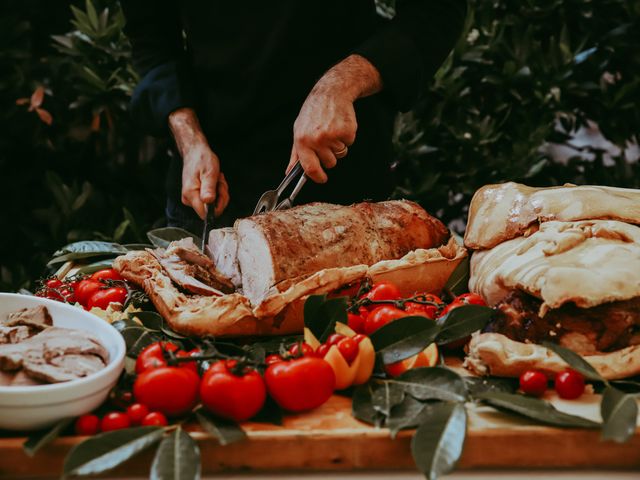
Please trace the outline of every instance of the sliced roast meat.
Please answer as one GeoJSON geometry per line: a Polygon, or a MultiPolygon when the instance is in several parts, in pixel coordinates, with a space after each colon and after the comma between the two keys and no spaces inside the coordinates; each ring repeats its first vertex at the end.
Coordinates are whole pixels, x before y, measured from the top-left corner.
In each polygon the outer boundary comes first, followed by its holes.
{"type": "Polygon", "coordinates": [[[96,372],[104,368],[106,364],[100,356],[89,354],[67,354],[59,356],[53,357],[46,361],[42,358],[35,359],[29,358],[23,362],[23,370],[30,376],[35,379],[50,383],[58,383],[78,379],[96,372]]]}
{"type": "Polygon", "coordinates": [[[36,331],[39,331],[53,324],[52,318],[46,306],[40,305],[32,308],[25,308],[9,313],[6,319],[0,320],[0,324],[9,327],[17,326],[19,325],[26,326],[36,331]]]}
{"type": "Polygon", "coordinates": [[[211,230],[208,239],[207,250],[219,272],[229,278],[236,289],[242,287],[242,282],[238,259],[238,239],[236,231],[233,227],[228,227],[224,228],[211,230]]]}
{"type": "Polygon", "coordinates": [[[18,343],[30,337],[32,334],[29,327],[23,325],[19,325],[10,327],[0,325],[0,344],[7,343],[18,343]]]}
{"type": "Polygon", "coordinates": [[[243,292],[253,305],[258,305],[265,297],[271,287],[281,281],[314,273],[327,268],[346,267],[361,264],[372,265],[379,261],[398,259],[414,249],[435,247],[444,243],[449,235],[447,228],[415,203],[407,201],[388,201],[377,203],[362,203],[349,206],[344,206],[322,203],[313,203],[282,211],[276,211],[239,220],[234,224],[238,239],[237,257],[242,279],[243,292]]]}
{"type": "Polygon", "coordinates": [[[0,386],[34,386],[43,384],[43,382],[37,380],[28,375],[25,371],[21,370],[14,372],[5,372],[0,370],[0,386]]]}

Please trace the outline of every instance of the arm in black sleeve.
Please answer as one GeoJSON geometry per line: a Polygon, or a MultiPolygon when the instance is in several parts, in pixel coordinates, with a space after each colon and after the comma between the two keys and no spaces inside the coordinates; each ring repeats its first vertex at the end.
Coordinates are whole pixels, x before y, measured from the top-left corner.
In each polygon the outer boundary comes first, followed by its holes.
{"type": "Polygon", "coordinates": [[[175,2],[164,0],[122,0],[121,4],[127,21],[125,31],[132,45],[133,64],[141,79],[132,96],[131,109],[133,117],[145,132],[156,135],[162,135],[168,132],[167,116],[178,108],[191,107],[193,94],[185,59],[179,12],[175,2]]]}
{"type": "Polygon", "coordinates": [[[376,67],[381,76],[384,90],[390,97],[397,110],[405,111],[410,109],[420,96],[428,80],[436,71],[445,59],[455,44],[463,28],[467,9],[466,0],[397,0],[395,17],[355,50],[355,53],[364,57],[376,67]]]}

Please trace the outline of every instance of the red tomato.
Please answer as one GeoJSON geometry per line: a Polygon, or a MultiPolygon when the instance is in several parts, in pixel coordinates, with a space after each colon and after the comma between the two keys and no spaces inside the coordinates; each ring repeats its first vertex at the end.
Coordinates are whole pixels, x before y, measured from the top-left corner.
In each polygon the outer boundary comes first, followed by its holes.
{"type": "Polygon", "coordinates": [[[390,282],[383,282],[385,281],[374,284],[371,290],[367,294],[366,293],[364,297],[374,301],[387,300],[396,300],[401,298],[401,294],[397,286],[390,282]]]}
{"type": "Polygon", "coordinates": [[[365,335],[370,335],[379,328],[394,320],[407,316],[406,312],[390,305],[385,305],[376,308],[368,315],[365,322],[364,331],[365,335]]]}
{"type": "Polygon", "coordinates": [[[316,352],[316,356],[320,358],[324,358],[328,352],[330,348],[330,345],[326,344],[322,344],[317,348],[316,352]]]}
{"type": "Polygon", "coordinates": [[[126,412],[130,420],[132,425],[139,425],[149,412],[149,410],[147,406],[143,404],[139,403],[135,403],[126,408],[126,412]]]}
{"type": "Polygon", "coordinates": [[[364,329],[365,319],[361,315],[350,313],[348,313],[348,325],[351,329],[357,333],[361,333],[364,329]]]}
{"type": "Polygon", "coordinates": [[[360,344],[360,342],[366,338],[367,338],[367,336],[363,334],[358,334],[351,338],[358,344],[360,344]]]}
{"type": "Polygon", "coordinates": [[[47,288],[54,289],[58,289],[62,287],[63,283],[61,280],[56,277],[52,277],[44,282],[44,284],[47,288]]]}
{"type": "Polygon", "coordinates": [[[101,289],[92,294],[89,298],[86,305],[87,309],[90,309],[95,307],[106,310],[111,303],[117,303],[124,304],[127,297],[127,290],[122,287],[109,287],[111,288],[101,289]]]}
{"type": "Polygon", "coordinates": [[[178,416],[188,412],[197,404],[200,380],[199,376],[189,368],[167,367],[160,367],[144,371],[136,378],[133,388],[134,396],[137,402],[145,404],[149,409],[160,412],[168,416],[178,416]]]}
{"type": "Polygon", "coordinates": [[[335,333],[330,335],[327,339],[325,343],[330,346],[337,344],[340,341],[344,338],[345,338],[345,335],[335,333]]]}
{"type": "Polygon", "coordinates": [[[335,387],[335,375],[331,366],[325,360],[315,357],[302,357],[300,358],[274,364],[268,367],[264,377],[269,394],[283,409],[293,412],[300,412],[310,410],[318,407],[327,401],[331,396],[335,387]]]}
{"type": "Polygon", "coordinates": [[[465,293],[457,296],[455,300],[460,302],[466,305],[475,305],[486,306],[486,302],[484,300],[479,294],[475,293],[465,293]]]}
{"type": "Polygon", "coordinates": [[[88,301],[90,297],[104,286],[100,281],[88,279],[80,281],[75,291],[75,295],[76,299],[81,305],[86,306],[88,301]]]}
{"type": "Polygon", "coordinates": [[[123,278],[115,269],[109,268],[110,269],[105,269],[97,271],[90,276],[91,279],[96,280],[123,280],[123,278]]]}
{"type": "Polygon", "coordinates": [[[584,393],[585,387],[585,379],[582,374],[574,370],[569,369],[556,375],[554,385],[556,391],[561,398],[566,399],[575,399],[579,397],[584,393]]]}
{"type": "Polygon", "coordinates": [[[309,344],[305,343],[301,344],[297,343],[290,346],[288,351],[289,355],[294,357],[303,356],[314,356],[314,350],[309,344]],[[302,349],[300,354],[300,344],[302,349]]]}
{"type": "Polygon", "coordinates": [[[75,431],[77,435],[87,436],[94,435],[100,431],[100,419],[95,415],[89,414],[80,416],[75,423],[75,431]]]}
{"type": "Polygon", "coordinates": [[[168,425],[168,421],[164,414],[157,412],[151,412],[144,417],[141,422],[141,426],[164,426],[168,425]]]}
{"type": "MultiPolygon", "coordinates": [[[[423,315],[431,319],[435,319],[440,306],[432,305],[428,305],[412,302],[407,302],[405,305],[405,311],[410,315],[423,315]]],[[[427,301],[439,304],[443,304],[442,300],[437,295],[421,293],[415,295],[420,301],[427,301]]]]}
{"type": "Polygon", "coordinates": [[[268,366],[274,363],[280,362],[284,360],[283,359],[281,355],[277,354],[271,354],[267,356],[266,355],[265,362],[267,366],[268,366]]]}
{"type": "Polygon", "coordinates": [[[149,369],[166,366],[167,364],[163,354],[163,350],[172,352],[176,352],[179,348],[176,344],[169,342],[154,342],[143,349],[137,357],[135,370],[137,374],[139,374],[149,369]]]}
{"type": "MultiPolygon", "coordinates": [[[[180,350],[176,353],[176,357],[181,358],[187,358],[195,355],[199,355],[202,351],[198,348],[195,348],[189,351],[180,350]]],[[[196,373],[198,373],[198,364],[195,360],[191,362],[182,362],[178,363],[179,367],[192,369],[196,373]]]]}
{"type": "Polygon", "coordinates": [[[129,417],[125,413],[119,412],[109,412],[102,418],[100,426],[102,431],[105,432],[122,429],[129,428],[131,424],[129,417]]]}
{"type": "Polygon", "coordinates": [[[59,291],[62,296],[66,302],[71,303],[75,303],[76,299],[74,291],[71,287],[67,286],[63,286],[59,291]]]}
{"type": "MultiPolygon", "coordinates": [[[[219,361],[213,364],[204,375],[200,387],[200,395],[203,405],[215,415],[239,422],[245,421],[256,415],[263,407],[266,397],[266,389],[264,381],[258,372],[250,368],[244,368],[238,375],[234,371],[237,362],[232,361],[219,361]]],[[[281,365],[276,363],[272,366],[281,365]]]]}
{"type": "Polygon", "coordinates": [[[520,375],[519,382],[520,388],[523,393],[534,396],[542,396],[547,388],[547,377],[541,372],[537,370],[528,370],[520,375]]]}
{"type": "Polygon", "coordinates": [[[344,337],[336,344],[341,354],[348,364],[352,363],[358,355],[359,349],[358,343],[353,340],[353,339],[348,337],[344,337]]]}

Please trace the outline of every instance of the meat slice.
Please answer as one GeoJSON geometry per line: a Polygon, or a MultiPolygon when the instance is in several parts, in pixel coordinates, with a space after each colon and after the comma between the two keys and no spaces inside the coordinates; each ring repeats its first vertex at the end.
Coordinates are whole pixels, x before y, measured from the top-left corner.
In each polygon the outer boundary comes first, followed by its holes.
{"type": "Polygon", "coordinates": [[[208,237],[207,250],[218,271],[223,275],[230,279],[236,290],[242,286],[242,280],[237,256],[238,248],[238,239],[236,231],[233,227],[228,227],[224,228],[211,230],[208,237]]]}
{"type": "Polygon", "coordinates": [[[23,325],[19,325],[10,327],[0,325],[0,344],[7,343],[18,343],[30,337],[31,333],[29,327],[23,325]]]}
{"type": "Polygon", "coordinates": [[[34,379],[22,370],[15,372],[4,372],[0,370],[0,386],[32,386],[41,385],[43,382],[34,379]]]}
{"type": "Polygon", "coordinates": [[[349,206],[315,203],[238,220],[235,225],[238,238],[237,256],[241,274],[243,291],[253,305],[258,305],[268,293],[270,288],[281,281],[311,274],[327,268],[346,267],[361,264],[372,265],[382,260],[398,259],[414,249],[431,248],[443,244],[449,236],[447,228],[438,220],[431,216],[415,203],[407,201],[389,201],[377,203],[362,203],[349,206]]]}
{"type": "Polygon", "coordinates": [[[225,293],[230,293],[234,291],[234,285],[228,277],[224,275],[216,268],[216,264],[204,253],[197,247],[191,237],[187,237],[180,240],[172,242],[166,251],[167,256],[177,255],[180,259],[197,268],[194,269],[194,275],[208,285],[217,289],[225,293]]]}
{"type": "Polygon", "coordinates": [[[40,305],[32,308],[25,308],[9,313],[5,320],[0,320],[0,325],[11,327],[17,326],[19,325],[26,326],[37,331],[39,331],[53,324],[52,318],[46,306],[40,305]]]}
{"type": "Polygon", "coordinates": [[[47,363],[41,359],[28,359],[23,362],[23,368],[24,372],[34,379],[50,383],[56,383],[78,379],[96,372],[102,369],[106,366],[104,360],[99,356],[90,354],[86,355],[78,354],[68,354],[51,358],[47,363]]]}

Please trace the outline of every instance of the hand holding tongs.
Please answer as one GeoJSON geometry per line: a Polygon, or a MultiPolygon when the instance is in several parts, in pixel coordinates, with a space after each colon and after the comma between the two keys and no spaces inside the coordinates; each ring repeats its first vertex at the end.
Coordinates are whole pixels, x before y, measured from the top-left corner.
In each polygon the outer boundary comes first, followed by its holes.
{"type": "Polygon", "coordinates": [[[276,190],[269,190],[262,194],[254,210],[253,215],[275,210],[281,210],[291,208],[295,199],[303,186],[307,182],[307,177],[300,163],[296,163],[292,170],[286,176],[276,190]],[[300,177],[291,194],[286,198],[280,201],[280,197],[292,181],[299,176],[300,177]]]}

